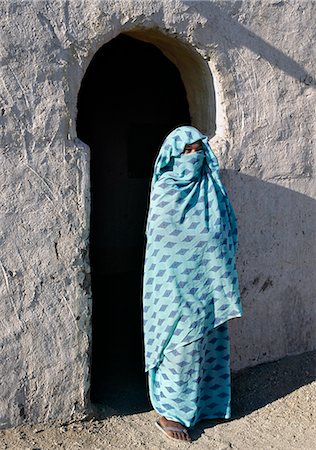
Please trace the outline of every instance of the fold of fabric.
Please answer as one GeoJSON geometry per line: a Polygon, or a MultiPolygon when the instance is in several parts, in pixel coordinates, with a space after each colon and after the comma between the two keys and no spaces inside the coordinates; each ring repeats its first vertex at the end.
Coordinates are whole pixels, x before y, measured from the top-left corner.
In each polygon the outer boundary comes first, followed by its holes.
{"type": "Polygon", "coordinates": [[[235,317],[241,317],[242,311],[236,265],[236,254],[238,243],[237,222],[234,210],[219,176],[219,165],[206,137],[193,127],[179,127],[170,133],[165,140],[156,159],[151,185],[149,209],[146,226],[146,246],[143,283],[143,316],[146,371],[158,365],[166,353],[199,339],[210,330],[235,317]],[[195,142],[201,139],[203,144],[203,150],[192,154],[183,154],[185,144],[195,142]]]}
{"type": "Polygon", "coordinates": [[[157,413],[169,419],[181,423],[187,427],[193,427],[199,420],[217,418],[231,418],[231,384],[230,361],[230,348],[228,323],[226,322],[219,326],[208,330],[206,334],[199,339],[167,353],[159,366],[149,370],[149,393],[151,402],[157,413]]]}

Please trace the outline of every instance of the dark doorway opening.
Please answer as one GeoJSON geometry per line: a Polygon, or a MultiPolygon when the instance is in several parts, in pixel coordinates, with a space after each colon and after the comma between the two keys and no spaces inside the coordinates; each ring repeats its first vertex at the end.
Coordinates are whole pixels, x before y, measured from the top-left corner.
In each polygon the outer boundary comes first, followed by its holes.
{"type": "Polygon", "coordinates": [[[89,145],[91,150],[91,194],[90,243],[91,283],[93,299],[92,324],[93,328],[92,343],[91,402],[105,404],[122,413],[136,412],[148,408],[146,382],[144,371],[142,323],[142,276],[145,241],[144,234],[151,174],[153,163],[163,139],[170,130],[181,124],[190,124],[189,108],[184,87],[178,69],[156,46],[122,34],[103,46],[94,56],[84,76],[78,98],[77,132],[80,139],[89,145]]]}

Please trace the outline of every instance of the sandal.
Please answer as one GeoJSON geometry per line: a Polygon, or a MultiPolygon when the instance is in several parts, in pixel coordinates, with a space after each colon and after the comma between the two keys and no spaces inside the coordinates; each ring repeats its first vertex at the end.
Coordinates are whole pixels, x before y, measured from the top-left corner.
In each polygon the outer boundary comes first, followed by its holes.
{"type": "Polygon", "coordinates": [[[160,424],[159,419],[155,422],[155,424],[160,431],[170,439],[174,440],[174,441],[190,443],[191,441],[190,435],[189,434],[186,428],[170,427],[164,427],[160,424]],[[183,441],[177,438],[175,438],[169,435],[166,431],[173,431],[182,432],[186,434],[189,438],[189,440],[187,440],[183,441]]]}

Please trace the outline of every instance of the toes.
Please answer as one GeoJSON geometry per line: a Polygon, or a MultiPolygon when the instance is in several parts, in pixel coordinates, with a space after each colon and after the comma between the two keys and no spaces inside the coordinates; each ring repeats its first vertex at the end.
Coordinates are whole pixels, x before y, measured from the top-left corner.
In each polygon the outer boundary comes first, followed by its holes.
{"type": "Polygon", "coordinates": [[[188,434],[184,434],[184,440],[190,442],[191,442],[191,438],[188,434]]]}
{"type": "Polygon", "coordinates": [[[180,432],[176,432],[176,436],[178,440],[182,440],[182,433],[180,432]]]}
{"type": "MultiPolygon", "coordinates": [[[[178,440],[183,441],[192,442],[191,438],[187,432],[179,431],[166,430],[167,434],[171,437],[178,440]]],[[[163,416],[161,416],[158,420],[158,421],[162,427],[171,426],[175,426],[180,428],[178,429],[182,429],[184,428],[183,424],[179,423],[180,422],[172,421],[167,419],[163,416]]]]}
{"type": "Polygon", "coordinates": [[[168,432],[170,436],[178,440],[186,440],[185,434],[182,432],[174,431],[170,431],[168,432]]]}
{"type": "Polygon", "coordinates": [[[178,437],[178,432],[172,431],[171,434],[172,432],[172,437],[176,439],[180,439],[178,437]]]}
{"type": "Polygon", "coordinates": [[[187,432],[183,432],[181,433],[182,437],[182,440],[187,441],[191,441],[191,439],[188,433],[187,432]]]}
{"type": "Polygon", "coordinates": [[[181,437],[181,440],[186,441],[187,439],[187,434],[183,432],[180,433],[181,437]]]}
{"type": "Polygon", "coordinates": [[[183,432],[179,432],[181,431],[173,433],[176,434],[173,436],[179,440],[190,442],[191,442],[191,438],[190,437],[187,433],[183,432]]]}

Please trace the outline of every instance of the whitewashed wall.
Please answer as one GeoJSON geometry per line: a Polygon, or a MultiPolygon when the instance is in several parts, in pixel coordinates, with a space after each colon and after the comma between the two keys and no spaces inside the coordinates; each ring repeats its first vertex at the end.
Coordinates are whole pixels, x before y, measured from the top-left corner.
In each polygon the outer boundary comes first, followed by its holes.
{"type": "MultiPolygon", "coordinates": [[[[79,417],[87,411],[91,339],[91,294],[89,280],[88,242],[89,232],[89,149],[77,139],[75,128],[77,96],[84,73],[96,50],[120,33],[142,27],[143,38],[153,27],[197,51],[212,69],[217,97],[217,134],[212,141],[223,170],[222,175],[237,214],[239,226],[238,266],[245,317],[231,322],[232,366],[235,370],[315,348],[315,327],[316,185],[314,160],[316,85],[315,24],[316,12],[312,1],[240,1],[236,2],[138,1],[2,1],[1,5],[1,124],[4,128],[1,137],[0,321],[1,362],[0,369],[0,427],[9,427],[25,421],[32,422],[79,417]]],[[[207,79],[197,79],[196,95],[201,95],[207,79]]],[[[196,117],[197,125],[203,119],[196,117]]]]}

